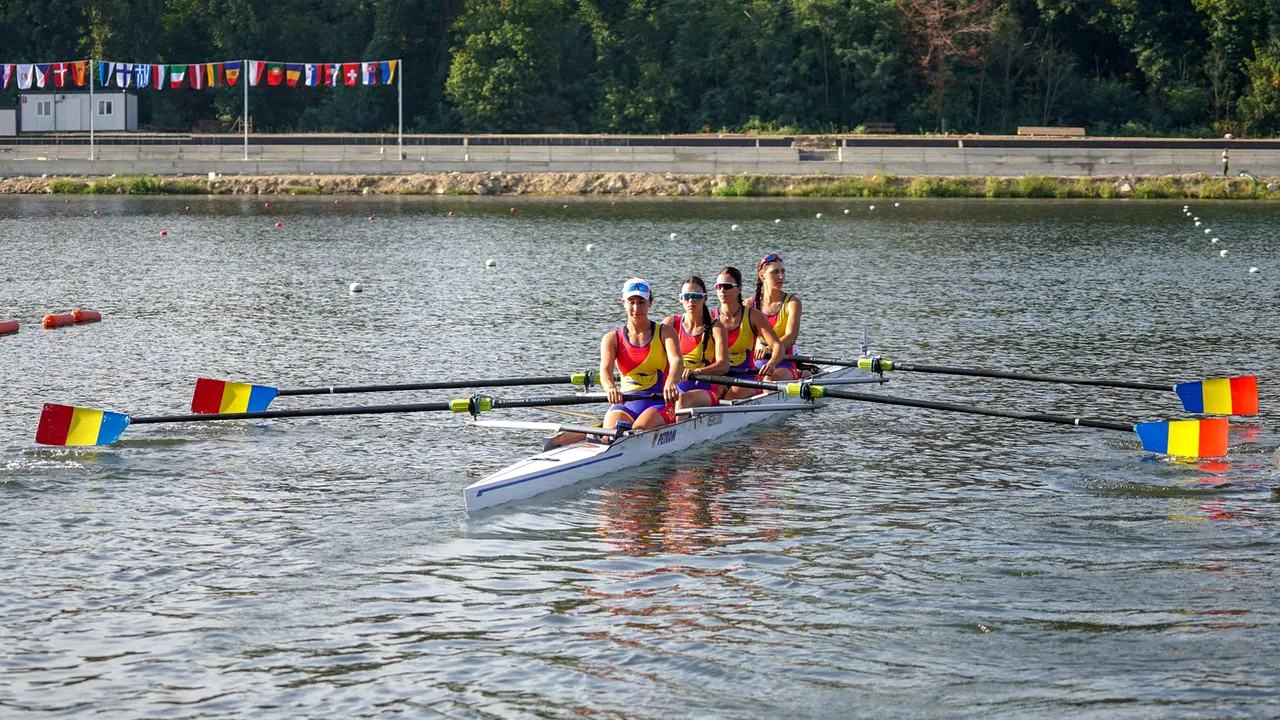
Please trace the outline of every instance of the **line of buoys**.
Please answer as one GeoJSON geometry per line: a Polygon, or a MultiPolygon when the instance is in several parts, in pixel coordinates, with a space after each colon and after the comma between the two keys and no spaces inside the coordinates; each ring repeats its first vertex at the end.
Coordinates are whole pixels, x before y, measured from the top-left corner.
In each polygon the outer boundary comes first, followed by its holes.
{"type": "Polygon", "coordinates": [[[65,313],[47,314],[42,318],[42,328],[47,330],[74,324],[75,320],[72,312],[65,313]]]}
{"type": "MultiPolygon", "coordinates": [[[[1204,221],[1203,222],[1199,216],[1195,216],[1188,205],[1184,205],[1182,211],[1186,217],[1191,218],[1195,227],[1200,227],[1204,221]]],[[[1251,275],[1260,273],[1260,269],[1255,266],[1250,266],[1247,270],[1247,274],[1251,275]]],[[[1219,249],[1218,253],[1218,257],[1225,258],[1229,255],[1228,249],[1219,249]]],[[[1217,245],[1220,241],[1220,237],[1212,237],[1209,241],[1211,245],[1217,245]]],[[[1212,228],[1205,227],[1203,230],[1204,234],[1212,234],[1212,228]]]]}
{"type": "Polygon", "coordinates": [[[19,330],[19,324],[17,320],[4,320],[0,322],[0,336],[17,333],[19,330]]]}
{"type": "Polygon", "coordinates": [[[103,319],[101,313],[93,310],[77,309],[72,312],[73,317],[75,324],[79,324],[99,322],[103,319]]]}

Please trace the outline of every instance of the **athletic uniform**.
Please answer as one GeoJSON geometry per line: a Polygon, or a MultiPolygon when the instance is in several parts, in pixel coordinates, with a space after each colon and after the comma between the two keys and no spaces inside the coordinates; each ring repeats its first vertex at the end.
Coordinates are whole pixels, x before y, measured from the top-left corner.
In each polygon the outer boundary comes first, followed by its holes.
{"type": "MultiPolygon", "coordinates": [[[[691,371],[697,371],[707,366],[704,349],[703,339],[710,331],[710,326],[704,326],[703,332],[693,336],[683,329],[683,314],[672,315],[678,333],[679,347],[682,354],[684,367],[691,371]]],[[[710,395],[714,402],[718,397],[711,383],[689,379],[678,382],[677,387],[680,392],[688,392],[694,390],[704,390],[710,395]]]]}
{"type": "MultiPolygon", "coordinates": [[[[630,344],[626,327],[616,329],[617,351],[616,364],[622,377],[621,392],[628,393],[654,391],[660,395],[665,383],[665,371],[668,363],[665,348],[659,337],[659,325],[651,320],[651,339],[647,345],[639,347],[630,344]]],[[[614,404],[608,410],[621,410],[629,415],[633,422],[644,412],[652,408],[658,408],[668,423],[675,423],[673,408],[668,406],[662,397],[630,400],[622,404],[614,404]]]]}
{"type": "MultiPolygon", "coordinates": [[[[766,318],[777,335],[781,336],[786,331],[789,315],[789,301],[793,296],[789,293],[784,293],[780,309],[776,314],[764,314],[766,318]]],[[[794,362],[788,361],[778,363],[777,368],[788,369],[798,377],[800,372],[794,362]]],[[[755,360],[753,366],[758,369],[764,366],[768,360],[755,360]]],[[[783,348],[785,355],[794,354],[794,345],[783,348]]],[[[755,307],[758,301],[755,296],[746,301],[750,307],[755,307]]],[[[757,339],[757,347],[768,348],[762,339],[757,339]]]]}
{"type": "MultiPolygon", "coordinates": [[[[734,374],[741,374],[745,375],[754,374],[755,367],[752,361],[752,350],[756,341],[756,336],[749,320],[745,306],[739,309],[741,319],[738,326],[728,331],[728,351],[730,366],[729,373],[734,374]]],[[[711,310],[713,319],[719,319],[727,325],[727,319],[720,316],[718,310],[711,310]]]]}

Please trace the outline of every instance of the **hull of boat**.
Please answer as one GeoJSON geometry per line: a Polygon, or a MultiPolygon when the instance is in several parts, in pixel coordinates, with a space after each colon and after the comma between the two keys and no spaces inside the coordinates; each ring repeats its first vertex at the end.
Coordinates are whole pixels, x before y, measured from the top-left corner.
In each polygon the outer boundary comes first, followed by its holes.
{"type": "MultiPolygon", "coordinates": [[[[628,436],[612,443],[580,442],[543,452],[508,466],[467,487],[463,492],[468,513],[531,497],[586,480],[605,476],[720,437],[739,429],[792,413],[794,409],[771,411],[698,415],[667,426],[628,436]]],[[[735,406],[768,406],[774,404],[783,404],[794,407],[797,399],[778,392],[772,392],[736,402],[735,406]]],[[[814,380],[838,378],[862,373],[853,369],[845,368],[823,374],[814,380]]]]}

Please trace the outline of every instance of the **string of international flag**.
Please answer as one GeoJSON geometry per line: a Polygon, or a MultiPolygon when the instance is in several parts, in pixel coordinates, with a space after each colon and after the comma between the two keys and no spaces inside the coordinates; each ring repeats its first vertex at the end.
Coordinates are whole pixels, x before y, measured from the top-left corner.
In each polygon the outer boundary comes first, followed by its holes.
{"type": "Polygon", "coordinates": [[[392,85],[398,80],[399,60],[367,61],[344,63],[296,63],[253,60],[190,64],[152,64],[82,60],[56,63],[0,63],[0,89],[7,89],[12,85],[20,90],[81,87],[93,82],[96,68],[97,88],[165,89],[235,87],[245,72],[249,86],[322,87],[392,85]]]}

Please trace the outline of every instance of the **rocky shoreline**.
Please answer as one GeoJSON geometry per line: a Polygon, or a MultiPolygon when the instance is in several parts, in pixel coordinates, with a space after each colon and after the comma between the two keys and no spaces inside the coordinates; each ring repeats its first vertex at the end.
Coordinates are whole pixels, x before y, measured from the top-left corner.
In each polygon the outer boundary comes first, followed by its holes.
{"type": "Polygon", "coordinates": [[[1222,199],[1280,199],[1280,185],[1272,179],[1225,178],[1203,174],[1172,176],[1048,177],[950,177],[916,176],[735,175],[641,173],[557,173],[452,172],[446,173],[391,175],[162,176],[58,177],[53,176],[0,178],[0,194],[379,195],[689,196],[894,197],[1160,198],[1222,199]]]}

